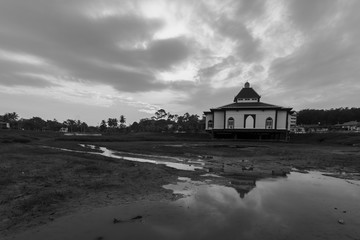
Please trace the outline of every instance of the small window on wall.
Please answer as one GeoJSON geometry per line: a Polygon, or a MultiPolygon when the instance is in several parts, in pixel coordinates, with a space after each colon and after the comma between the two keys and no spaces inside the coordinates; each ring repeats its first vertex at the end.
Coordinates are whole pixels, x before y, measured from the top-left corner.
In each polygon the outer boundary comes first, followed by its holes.
{"type": "Polygon", "coordinates": [[[214,121],[210,120],[208,122],[208,128],[213,128],[213,122],[214,121]]]}
{"type": "Polygon", "coordinates": [[[272,129],[273,123],[273,119],[270,117],[269,116],[266,120],[265,127],[265,129],[272,129]]]}
{"type": "Polygon", "coordinates": [[[229,129],[233,129],[234,127],[234,118],[230,117],[228,120],[228,127],[229,129]]]}

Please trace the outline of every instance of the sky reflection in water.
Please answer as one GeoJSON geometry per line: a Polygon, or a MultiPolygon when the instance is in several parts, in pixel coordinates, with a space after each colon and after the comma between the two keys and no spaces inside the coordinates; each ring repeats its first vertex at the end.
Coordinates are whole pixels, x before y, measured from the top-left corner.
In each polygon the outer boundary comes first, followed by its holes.
{"type": "Polygon", "coordinates": [[[209,181],[192,181],[186,178],[179,178],[178,184],[170,184],[163,187],[185,196],[172,203],[162,202],[141,202],[120,206],[97,209],[87,213],[77,214],[61,218],[46,226],[40,228],[38,232],[28,233],[15,239],[95,239],[100,236],[104,239],[248,239],[355,239],[360,236],[360,206],[360,181],[350,183],[344,180],[323,176],[319,173],[313,172],[308,174],[292,173],[286,178],[268,179],[257,181],[256,186],[242,198],[234,188],[218,185],[209,181]],[[116,224],[112,223],[113,218],[128,219],[138,215],[143,216],[143,220],[116,224]],[[344,225],[338,223],[339,218],[345,221],[344,225]]]}
{"type": "Polygon", "coordinates": [[[359,205],[360,195],[360,185],[358,181],[351,184],[344,180],[323,176],[319,173],[313,172],[309,174],[293,173],[287,178],[270,179],[258,181],[255,188],[242,198],[233,188],[195,182],[184,179],[176,185],[169,185],[165,187],[173,189],[175,193],[185,193],[188,197],[178,200],[175,204],[186,208],[194,221],[185,229],[189,232],[193,232],[190,236],[196,236],[199,229],[208,229],[207,234],[200,236],[209,239],[241,239],[278,239],[284,237],[291,239],[343,239],[360,236],[360,231],[358,227],[360,223],[360,209],[359,205]],[[338,223],[338,219],[343,219],[345,222],[344,226],[338,223]]]}

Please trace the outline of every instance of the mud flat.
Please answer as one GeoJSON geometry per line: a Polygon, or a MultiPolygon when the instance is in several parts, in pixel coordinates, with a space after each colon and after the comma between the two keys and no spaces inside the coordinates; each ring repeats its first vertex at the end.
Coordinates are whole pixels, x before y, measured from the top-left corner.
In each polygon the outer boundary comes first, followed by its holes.
{"type": "MultiPolygon", "coordinates": [[[[329,191],[319,195],[316,189],[309,187],[304,201],[310,204],[312,196],[322,202],[328,203],[327,214],[332,215],[336,225],[344,225],[349,236],[356,233],[351,226],[356,223],[354,214],[358,209],[345,200],[350,194],[355,202],[359,199],[360,148],[356,146],[280,143],[235,142],[223,141],[126,141],[112,142],[62,141],[49,138],[35,138],[24,142],[12,141],[0,145],[0,184],[1,188],[0,203],[0,238],[30,239],[21,237],[33,231],[47,232],[65,219],[89,214],[95,219],[103,219],[103,222],[92,221],[100,226],[123,229],[123,225],[135,230],[143,227],[145,221],[160,228],[165,222],[160,219],[175,215],[181,209],[185,210],[193,205],[184,205],[184,202],[193,202],[195,196],[204,198],[191,192],[191,189],[200,189],[202,193],[212,191],[217,194],[215,198],[207,198],[199,205],[208,204],[210,209],[223,209],[230,212],[244,205],[243,214],[248,215],[255,198],[265,198],[263,194],[273,191],[277,194],[289,192],[307,192],[306,187],[322,183],[329,191]],[[103,218],[91,214],[95,212],[99,213],[107,209],[129,209],[125,215],[117,214],[103,215],[103,218]],[[132,221],[121,224],[113,224],[113,219],[128,220],[137,216],[142,216],[144,222],[132,221]],[[222,205],[210,204],[219,201],[219,197],[228,199],[231,211],[222,205]],[[167,209],[163,215],[156,215],[154,208],[145,206],[155,206],[167,209]],[[190,193],[180,191],[178,186],[189,189],[190,193]],[[345,186],[352,186],[344,193],[340,191],[345,186]],[[177,204],[181,205],[174,213],[173,206],[177,204]],[[291,187],[283,187],[290,179],[291,187]],[[320,182],[304,181],[315,178],[320,182]],[[339,200],[336,195],[346,196],[339,200]],[[145,217],[150,210],[151,216],[145,217]],[[342,219],[345,224],[337,223],[342,219]],[[267,188],[268,183],[273,187],[267,188]]],[[[219,235],[225,228],[230,232],[229,221],[240,221],[237,217],[224,215],[224,223],[216,221],[219,235]]],[[[105,236],[101,231],[93,231],[91,236],[82,239],[111,239],[118,235],[105,236]]],[[[294,218],[294,225],[282,228],[283,233],[295,233],[298,229],[291,230],[295,225],[307,224],[302,217],[297,223],[294,218]]],[[[187,225],[184,220],[188,216],[181,210],[180,218],[173,220],[185,230],[187,225]]],[[[279,212],[278,206],[274,209],[258,209],[260,215],[269,211],[279,212]]],[[[316,227],[324,224],[318,221],[311,222],[315,232],[316,227]]],[[[289,207],[288,211],[295,215],[302,214],[289,207]]],[[[312,217],[316,209],[311,208],[307,217],[312,217]]],[[[198,214],[205,217],[207,211],[201,210],[198,214]]],[[[255,217],[252,223],[265,221],[255,217]]],[[[184,237],[196,239],[183,235],[174,235],[173,238],[184,237]]],[[[196,229],[192,229],[193,236],[202,237],[196,234],[196,229]]],[[[197,222],[202,220],[195,216],[192,221],[197,222]]],[[[261,237],[250,234],[248,238],[261,237]]],[[[268,235],[272,228],[270,223],[268,230],[268,235]]],[[[283,219],[292,217],[284,214],[283,219]]],[[[323,214],[323,220],[330,215],[323,214]]],[[[156,236],[166,238],[166,234],[156,236]]],[[[210,217],[209,223],[215,221],[210,217]]],[[[246,219],[241,221],[246,225],[246,219]]],[[[299,209],[307,207],[301,205],[299,209]]]]}
{"type": "Polygon", "coordinates": [[[223,179],[207,177],[194,181],[187,177],[179,177],[175,183],[164,185],[163,189],[167,189],[180,196],[176,201],[153,201],[145,200],[129,203],[96,208],[83,212],[79,212],[58,218],[48,224],[13,235],[10,239],[17,240],[34,239],[41,240],[52,239],[56,240],[69,239],[192,239],[281,239],[285,238],[296,239],[355,239],[360,233],[360,213],[358,209],[358,203],[360,199],[359,186],[347,182],[341,179],[327,177],[318,172],[300,173],[289,173],[288,178],[280,178],[262,179],[253,184],[251,189],[242,191],[223,185],[223,179]]]}

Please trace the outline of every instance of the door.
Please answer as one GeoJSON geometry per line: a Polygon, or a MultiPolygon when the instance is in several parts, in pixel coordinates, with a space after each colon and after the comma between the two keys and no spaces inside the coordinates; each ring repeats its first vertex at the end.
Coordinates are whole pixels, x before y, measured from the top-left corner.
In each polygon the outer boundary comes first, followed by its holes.
{"type": "Polygon", "coordinates": [[[255,116],[253,115],[245,115],[245,128],[247,129],[254,128],[255,124],[255,116]]]}

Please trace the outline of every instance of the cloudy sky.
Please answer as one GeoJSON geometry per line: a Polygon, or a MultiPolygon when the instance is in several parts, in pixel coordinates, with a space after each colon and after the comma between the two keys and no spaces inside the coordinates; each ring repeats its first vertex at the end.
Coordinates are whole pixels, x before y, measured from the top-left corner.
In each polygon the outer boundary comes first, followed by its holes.
{"type": "Polygon", "coordinates": [[[296,109],[313,108],[360,107],[360,1],[355,0],[189,0],[34,0],[0,0],[0,114],[16,111],[21,117],[28,118],[35,116],[62,121],[69,119],[79,119],[95,126],[103,119],[125,115],[128,123],[152,116],[157,109],[162,108],[175,114],[191,113],[201,115],[204,110],[230,103],[247,80],[262,97],[262,101],[296,109]]]}

